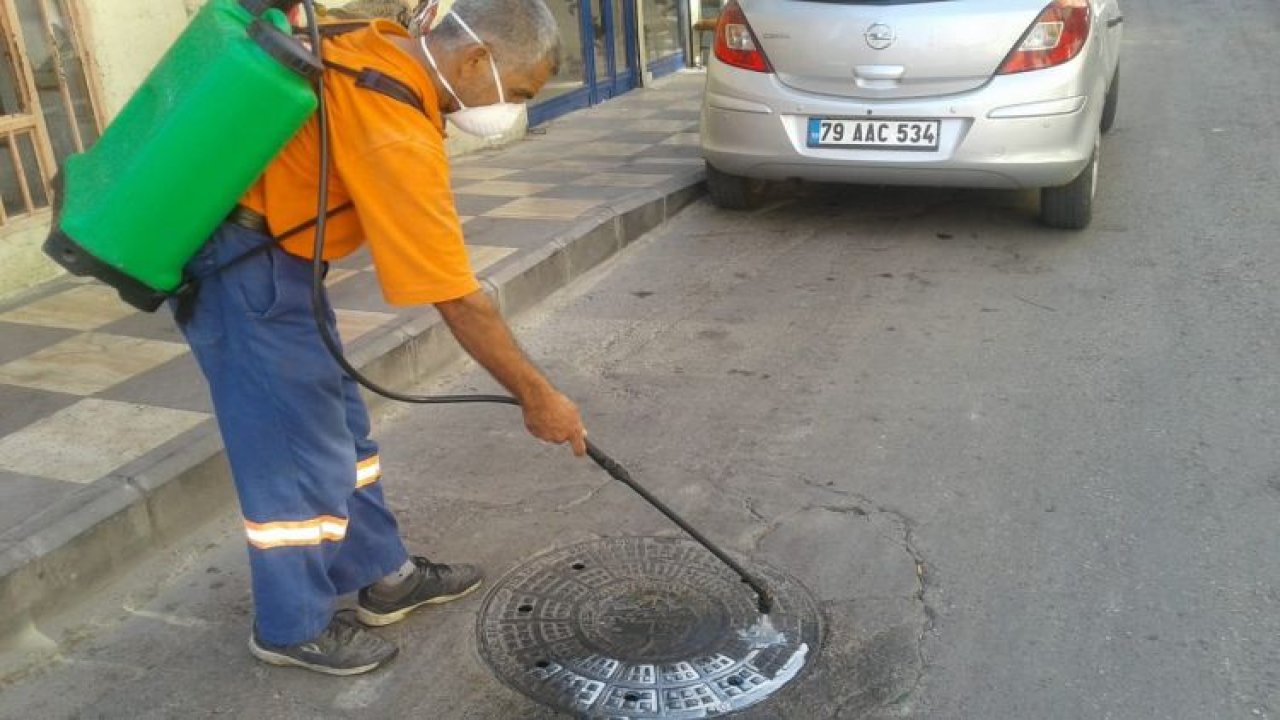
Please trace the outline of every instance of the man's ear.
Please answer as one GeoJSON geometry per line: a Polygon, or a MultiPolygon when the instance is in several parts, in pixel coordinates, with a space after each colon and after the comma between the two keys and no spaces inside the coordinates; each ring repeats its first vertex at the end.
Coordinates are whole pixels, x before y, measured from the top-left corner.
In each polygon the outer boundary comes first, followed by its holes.
{"type": "Polygon", "coordinates": [[[467,47],[463,53],[459,66],[462,74],[468,78],[472,73],[483,71],[487,76],[490,72],[490,52],[486,46],[475,44],[467,47]]]}

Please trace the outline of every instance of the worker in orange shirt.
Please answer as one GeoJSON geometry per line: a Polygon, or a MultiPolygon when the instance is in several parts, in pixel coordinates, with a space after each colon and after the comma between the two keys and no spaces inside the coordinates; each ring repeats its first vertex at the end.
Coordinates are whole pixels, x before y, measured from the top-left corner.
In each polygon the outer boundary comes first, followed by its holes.
{"type": "MultiPolygon", "coordinates": [[[[395,623],[417,608],[458,598],[479,587],[482,573],[473,566],[440,564],[408,555],[383,496],[378,451],[358,388],[326,351],[313,320],[310,292],[313,233],[308,230],[271,242],[314,221],[319,176],[317,119],[312,119],[268,169],[188,267],[188,276],[201,278],[199,290],[179,312],[179,323],[208,381],[241,505],[249,547],[255,615],[250,651],[262,661],[344,676],[370,671],[393,659],[398,648],[364,628],[395,623]],[[334,613],[338,596],[359,592],[356,613],[334,613]]],[[[526,358],[471,270],[451,190],[444,140],[446,117],[464,131],[489,136],[509,131],[521,115],[520,104],[534,96],[557,68],[559,46],[557,23],[542,0],[461,0],[431,29],[434,4],[424,3],[410,32],[387,20],[325,40],[326,90],[332,145],[330,214],[325,260],[343,257],[368,244],[386,301],[394,305],[434,304],[463,348],[519,400],[529,432],[547,442],[570,445],[582,457],[587,436],[577,408],[526,358]],[[383,79],[374,89],[353,68],[383,79]]],[[[336,330],[332,307],[325,307],[331,329],[336,330]]]]}

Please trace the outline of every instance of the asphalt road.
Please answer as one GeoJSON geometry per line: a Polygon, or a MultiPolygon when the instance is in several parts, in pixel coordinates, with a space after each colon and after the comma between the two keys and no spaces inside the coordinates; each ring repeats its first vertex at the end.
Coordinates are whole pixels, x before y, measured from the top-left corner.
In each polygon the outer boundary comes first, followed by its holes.
{"type": "MultiPolygon", "coordinates": [[[[517,324],[528,349],[584,408],[593,437],[708,533],[745,557],[787,571],[812,589],[827,616],[827,643],[798,684],[747,718],[1280,718],[1280,385],[1273,367],[1280,347],[1280,201],[1280,7],[1270,0],[1171,3],[1130,0],[1121,119],[1104,146],[1100,207],[1091,230],[1069,235],[1037,228],[1032,196],[1002,193],[825,187],[780,191],[767,209],[750,215],[726,214],[703,203],[517,324]]],[[[394,667],[364,679],[337,680],[261,667],[247,657],[248,598],[242,548],[231,517],[193,545],[139,571],[75,624],[79,638],[55,664],[0,687],[0,717],[541,718],[547,715],[493,679],[474,650],[477,598],[431,612],[386,632],[405,647],[394,667]]],[[[592,537],[671,534],[666,522],[592,467],[528,439],[508,408],[394,409],[381,422],[389,491],[411,545],[439,559],[481,561],[495,577],[545,549],[592,537]]],[[[465,367],[427,390],[491,388],[465,367]]]]}

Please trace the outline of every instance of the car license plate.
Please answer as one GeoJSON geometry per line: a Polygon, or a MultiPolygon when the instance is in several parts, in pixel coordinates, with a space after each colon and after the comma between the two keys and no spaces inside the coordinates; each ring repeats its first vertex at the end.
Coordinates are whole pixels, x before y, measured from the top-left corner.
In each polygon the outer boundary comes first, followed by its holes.
{"type": "Polygon", "coordinates": [[[928,120],[820,118],[809,118],[807,143],[810,148],[877,149],[912,151],[936,151],[939,147],[940,120],[928,120]]]}

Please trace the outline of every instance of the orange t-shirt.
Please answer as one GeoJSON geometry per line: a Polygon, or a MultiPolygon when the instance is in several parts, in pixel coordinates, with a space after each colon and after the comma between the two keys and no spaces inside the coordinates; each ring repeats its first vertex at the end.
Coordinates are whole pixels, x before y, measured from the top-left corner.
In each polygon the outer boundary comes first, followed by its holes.
{"type": "MultiPolygon", "coordinates": [[[[368,241],[385,300],[394,305],[430,304],[456,299],[477,291],[480,287],[469,262],[451,189],[443,123],[434,86],[424,67],[390,40],[391,36],[408,37],[402,27],[387,21],[376,21],[369,26],[325,41],[326,59],[356,70],[375,68],[412,88],[424,101],[427,113],[373,90],[357,88],[354,78],[329,69],[325,81],[331,140],[330,210],[351,202],[355,208],[331,216],[326,233],[325,260],[347,256],[368,241]]],[[[242,204],[266,217],[272,233],[279,235],[314,218],[317,208],[319,123],[313,116],[241,200],[242,204]]],[[[314,232],[308,231],[287,239],[282,245],[289,253],[308,258],[313,256],[314,232]]]]}

